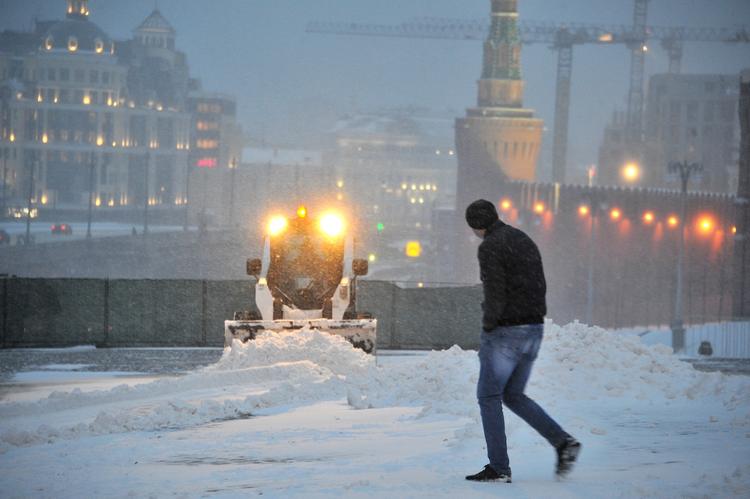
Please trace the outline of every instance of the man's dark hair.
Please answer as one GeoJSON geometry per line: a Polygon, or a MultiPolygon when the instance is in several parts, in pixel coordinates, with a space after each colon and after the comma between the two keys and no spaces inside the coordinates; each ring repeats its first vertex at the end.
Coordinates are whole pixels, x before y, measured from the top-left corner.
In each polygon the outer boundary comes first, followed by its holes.
{"type": "Polygon", "coordinates": [[[486,229],[493,225],[499,218],[499,217],[494,204],[489,201],[483,199],[479,199],[471,203],[466,210],[465,217],[468,225],[473,229],[486,229]]]}

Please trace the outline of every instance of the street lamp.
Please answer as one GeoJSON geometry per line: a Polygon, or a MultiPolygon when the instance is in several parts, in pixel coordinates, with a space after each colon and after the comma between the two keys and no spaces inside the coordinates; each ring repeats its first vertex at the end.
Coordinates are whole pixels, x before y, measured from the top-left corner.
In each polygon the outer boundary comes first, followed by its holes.
{"type": "Polygon", "coordinates": [[[624,180],[629,183],[633,183],[637,182],[640,178],[641,174],[641,170],[638,164],[634,162],[628,162],[622,169],[621,173],[624,180]]]}
{"type": "Polygon", "coordinates": [[[26,227],[26,231],[24,243],[28,246],[31,242],[30,225],[31,221],[32,205],[32,199],[34,192],[34,179],[36,167],[39,160],[38,158],[34,158],[29,171],[29,189],[27,207],[26,227]]]}
{"type": "Polygon", "coordinates": [[[509,211],[512,207],[512,202],[508,199],[502,199],[500,203],[500,207],[502,211],[509,211]]]}
{"type": "Polygon", "coordinates": [[[230,190],[229,225],[232,226],[233,225],[234,205],[234,197],[235,177],[237,166],[237,161],[236,157],[233,157],[229,165],[231,173],[230,184],[230,190]]]}
{"type": "Polygon", "coordinates": [[[593,325],[594,278],[594,266],[596,238],[596,220],[599,209],[605,210],[606,206],[600,203],[599,195],[595,192],[590,192],[588,196],[588,205],[584,204],[579,206],[579,214],[583,217],[588,215],[589,221],[589,247],[587,271],[587,290],[586,313],[585,320],[588,325],[593,325]]]}
{"type": "Polygon", "coordinates": [[[685,345],[685,329],[683,323],[683,308],[682,297],[684,257],[684,248],[685,232],[687,224],[685,223],[686,215],[687,193],[689,179],[692,173],[701,172],[703,168],[700,163],[684,161],[674,161],[669,163],[668,170],[671,173],[679,173],[681,182],[681,210],[680,219],[682,223],[679,234],[678,258],[676,272],[676,290],[673,320],[671,324],[672,336],[672,346],[675,353],[684,351],[685,345]]]}
{"type": "Polygon", "coordinates": [[[189,182],[191,170],[190,165],[190,159],[189,154],[186,159],[185,174],[185,192],[183,201],[184,207],[184,213],[183,230],[186,231],[188,230],[189,220],[188,201],[189,203],[189,182]]]}
{"type": "Polygon", "coordinates": [[[7,146],[3,150],[3,157],[2,192],[2,207],[0,213],[0,220],[4,219],[6,215],[7,204],[6,200],[7,188],[6,184],[7,182],[7,162],[10,150],[7,146]]]}
{"type": "Polygon", "coordinates": [[[144,226],[143,231],[144,237],[148,232],[148,217],[149,195],[149,183],[150,157],[151,155],[150,150],[147,149],[145,159],[145,191],[144,214],[144,226]]]}
{"type": "Polygon", "coordinates": [[[96,153],[92,152],[89,161],[89,193],[88,208],[87,227],[86,238],[91,239],[92,208],[94,193],[94,172],[95,162],[94,155],[96,153]]]}

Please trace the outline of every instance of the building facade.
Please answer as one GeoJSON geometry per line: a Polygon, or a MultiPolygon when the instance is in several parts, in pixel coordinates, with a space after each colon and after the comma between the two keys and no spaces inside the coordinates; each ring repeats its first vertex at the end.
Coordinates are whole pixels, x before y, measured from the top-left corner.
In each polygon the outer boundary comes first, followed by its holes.
{"type": "MultiPolygon", "coordinates": [[[[189,158],[189,166],[192,173],[190,177],[191,183],[187,189],[193,202],[193,210],[198,218],[205,223],[231,224],[235,208],[235,196],[236,170],[241,167],[242,133],[236,121],[236,101],[231,97],[219,94],[196,91],[190,91],[187,98],[187,110],[191,117],[191,146],[189,158]]],[[[236,192],[237,196],[241,196],[243,192],[236,192]]]]}
{"type": "Polygon", "coordinates": [[[354,200],[360,207],[360,218],[374,230],[380,222],[392,235],[394,231],[416,237],[419,232],[430,229],[431,211],[436,205],[453,203],[456,163],[455,151],[452,142],[452,118],[422,109],[405,108],[365,114],[357,114],[339,120],[330,134],[330,146],[323,158],[333,171],[332,197],[349,204],[354,200]]]}
{"type": "Polygon", "coordinates": [[[626,126],[623,113],[616,112],[604,131],[604,136],[599,152],[599,173],[597,181],[603,185],[639,186],[657,188],[680,189],[680,180],[668,170],[669,163],[686,161],[702,164],[703,172],[690,178],[690,188],[707,192],[734,193],[737,187],[739,138],[737,112],[739,85],[737,75],[659,74],[651,77],[646,101],[644,150],[642,159],[633,156],[626,140],[626,126]]]}
{"type": "Polygon", "coordinates": [[[738,319],[747,319],[750,315],[750,252],[748,246],[750,242],[750,69],[746,69],[740,73],[740,94],[739,107],[740,141],[739,168],[737,194],[735,201],[736,232],[733,267],[733,316],[738,319]]]}
{"type": "Polygon", "coordinates": [[[737,189],[739,134],[737,106],[739,98],[739,79],[737,75],[704,75],[660,74],[651,76],[645,116],[646,147],[644,180],[655,186],[674,188],[679,188],[679,179],[669,175],[667,165],[673,161],[689,161],[701,163],[704,171],[692,184],[696,189],[713,192],[732,193],[737,189]]]}
{"type": "Polygon", "coordinates": [[[60,210],[81,211],[90,203],[99,211],[124,211],[151,206],[157,211],[183,211],[188,200],[189,177],[192,172],[189,151],[196,140],[193,131],[194,120],[187,93],[200,85],[189,77],[186,55],[175,48],[175,31],[156,9],[135,29],[132,40],[115,41],[90,20],[87,0],[67,0],[66,19],[59,21],[36,22],[33,32],[5,32],[0,35],[0,137],[3,154],[3,216],[23,217],[31,206],[34,214],[60,210]]]}

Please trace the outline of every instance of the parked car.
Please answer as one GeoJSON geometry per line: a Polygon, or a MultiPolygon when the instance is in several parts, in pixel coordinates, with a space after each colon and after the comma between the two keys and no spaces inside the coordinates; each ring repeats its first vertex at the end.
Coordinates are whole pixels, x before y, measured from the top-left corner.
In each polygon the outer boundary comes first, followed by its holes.
{"type": "Polygon", "coordinates": [[[5,229],[0,229],[0,245],[9,244],[10,244],[11,240],[11,238],[7,231],[3,230],[5,229]]]}
{"type": "Polygon", "coordinates": [[[57,234],[70,235],[73,233],[72,228],[69,224],[61,223],[63,224],[53,224],[51,227],[51,234],[57,234]]]}

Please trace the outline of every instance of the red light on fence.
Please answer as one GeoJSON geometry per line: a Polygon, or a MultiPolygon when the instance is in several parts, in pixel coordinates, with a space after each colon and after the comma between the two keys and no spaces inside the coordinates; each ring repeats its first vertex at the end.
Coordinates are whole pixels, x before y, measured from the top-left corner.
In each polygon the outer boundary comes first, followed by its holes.
{"type": "Polygon", "coordinates": [[[653,213],[654,212],[648,211],[646,212],[645,212],[643,216],[643,220],[645,224],[650,224],[654,221],[655,217],[653,213]]]}

